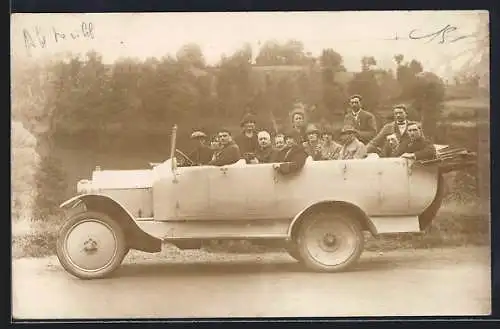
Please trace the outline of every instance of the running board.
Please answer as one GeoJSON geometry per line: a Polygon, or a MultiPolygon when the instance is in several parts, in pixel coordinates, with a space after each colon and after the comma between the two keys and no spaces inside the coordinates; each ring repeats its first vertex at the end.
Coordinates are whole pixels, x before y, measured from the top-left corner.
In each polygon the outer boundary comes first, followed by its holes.
{"type": "Polygon", "coordinates": [[[144,231],[155,237],[165,240],[198,239],[286,239],[288,230],[291,220],[288,219],[284,220],[241,221],[237,220],[222,220],[214,221],[210,220],[188,221],[136,221],[137,225],[144,231]]]}

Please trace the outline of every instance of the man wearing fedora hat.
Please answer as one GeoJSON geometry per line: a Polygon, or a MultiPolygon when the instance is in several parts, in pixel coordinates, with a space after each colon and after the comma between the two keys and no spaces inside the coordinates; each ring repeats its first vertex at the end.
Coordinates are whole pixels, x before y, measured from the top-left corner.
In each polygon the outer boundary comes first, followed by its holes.
{"type": "Polygon", "coordinates": [[[355,94],[357,95],[352,95],[349,99],[349,104],[350,108],[345,115],[344,120],[344,126],[347,125],[352,126],[356,131],[357,136],[360,141],[365,144],[369,142],[376,135],[377,131],[376,121],[375,116],[371,113],[362,108],[361,104],[362,96],[355,94]]]}
{"type": "Polygon", "coordinates": [[[285,175],[294,173],[300,171],[303,167],[308,156],[302,145],[298,144],[295,138],[295,133],[291,128],[284,133],[285,137],[286,144],[284,148],[277,153],[275,158],[273,162],[283,162],[278,164],[272,165],[274,169],[281,174],[285,175]]]}
{"type": "Polygon", "coordinates": [[[204,165],[209,163],[213,155],[213,151],[210,147],[206,142],[207,140],[207,136],[204,132],[200,130],[195,130],[191,135],[191,139],[196,140],[197,144],[195,148],[188,156],[195,164],[200,165],[204,165]]]}
{"type": "Polygon", "coordinates": [[[354,159],[361,159],[367,157],[367,148],[356,136],[357,131],[354,127],[347,125],[343,127],[340,135],[340,139],[342,147],[339,152],[340,154],[339,159],[343,160],[354,159]]]}
{"type": "Polygon", "coordinates": [[[406,143],[409,138],[407,128],[410,124],[414,124],[419,122],[408,120],[407,117],[407,107],[403,104],[398,104],[393,107],[393,113],[394,121],[388,123],[384,125],[378,134],[367,144],[368,152],[371,153],[373,152],[378,153],[382,150],[387,139],[387,136],[394,134],[398,140],[399,144],[406,143]]]}
{"type": "Polygon", "coordinates": [[[246,113],[240,123],[240,126],[243,130],[240,135],[236,136],[235,141],[238,146],[243,157],[253,157],[255,154],[259,146],[258,141],[256,130],[256,118],[250,113],[246,113]]]}

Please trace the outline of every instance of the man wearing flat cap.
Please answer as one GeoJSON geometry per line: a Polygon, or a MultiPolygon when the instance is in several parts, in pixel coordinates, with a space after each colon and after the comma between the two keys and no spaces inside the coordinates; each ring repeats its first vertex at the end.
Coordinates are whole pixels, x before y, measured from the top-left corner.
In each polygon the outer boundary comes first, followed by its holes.
{"type": "Polygon", "coordinates": [[[394,121],[388,123],[384,125],[377,135],[367,144],[368,152],[371,153],[380,153],[384,146],[389,135],[394,134],[397,139],[399,144],[406,143],[409,138],[407,128],[410,124],[418,123],[418,122],[407,120],[407,107],[403,104],[399,104],[394,106],[393,107],[393,113],[394,121]]]}
{"type": "Polygon", "coordinates": [[[362,108],[361,102],[362,98],[361,96],[356,94],[357,95],[352,95],[349,99],[349,106],[350,108],[345,115],[344,120],[344,126],[348,125],[353,127],[356,131],[357,137],[361,142],[365,144],[369,142],[375,136],[377,132],[376,120],[374,115],[362,108]]]}
{"type": "Polygon", "coordinates": [[[340,137],[341,144],[342,146],[340,150],[339,159],[343,160],[356,159],[364,159],[367,155],[367,149],[365,145],[357,138],[356,134],[356,130],[354,127],[346,125],[348,126],[344,126],[341,132],[340,137]]]}
{"type": "Polygon", "coordinates": [[[240,150],[241,155],[246,158],[250,158],[254,156],[259,146],[258,141],[256,130],[256,118],[252,114],[248,113],[244,115],[240,125],[242,129],[242,133],[235,138],[235,141],[238,146],[240,150]]]}
{"type": "Polygon", "coordinates": [[[298,144],[295,138],[295,132],[291,129],[284,133],[286,146],[277,153],[276,157],[273,162],[283,162],[278,164],[273,165],[274,169],[281,174],[284,175],[295,173],[302,169],[308,156],[302,145],[298,144]]]}
{"type": "Polygon", "coordinates": [[[196,140],[197,144],[194,150],[188,155],[191,160],[197,165],[205,165],[209,163],[213,155],[213,151],[207,143],[206,144],[207,139],[207,135],[201,130],[196,130],[191,135],[191,139],[196,140]]]}
{"type": "Polygon", "coordinates": [[[423,136],[420,125],[416,123],[410,123],[407,128],[408,134],[408,139],[399,144],[396,151],[394,155],[409,159],[418,160],[430,160],[436,158],[436,150],[434,144],[423,136]]]}
{"type": "Polygon", "coordinates": [[[214,153],[212,160],[207,165],[222,166],[236,163],[241,157],[240,151],[238,146],[232,139],[231,132],[228,130],[223,128],[218,130],[218,137],[220,145],[220,149],[214,153]]]}

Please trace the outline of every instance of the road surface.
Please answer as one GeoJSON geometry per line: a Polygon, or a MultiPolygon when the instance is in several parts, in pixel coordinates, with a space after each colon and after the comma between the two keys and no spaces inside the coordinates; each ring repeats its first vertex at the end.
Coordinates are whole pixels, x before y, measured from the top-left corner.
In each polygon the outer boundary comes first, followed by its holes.
{"type": "Polygon", "coordinates": [[[55,318],[160,318],[194,317],[275,317],[317,316],[326,317],[350,316],[463,315],[485,315],[490,313],[490,257],[488,248],[466,247],[453,249],[403,250],[381,253],[365,252],[356,268],[347,273],[332,274],[307,272],[286,254],[276,253],[245,255],[213,254],[197,251],[170,251],[155,255],[132,251],[114,277],[102,280],[82,281],[64,272],[55,257],[38,259],[26,258],[13,260],[13,317],[26,319],[55,318]]]}

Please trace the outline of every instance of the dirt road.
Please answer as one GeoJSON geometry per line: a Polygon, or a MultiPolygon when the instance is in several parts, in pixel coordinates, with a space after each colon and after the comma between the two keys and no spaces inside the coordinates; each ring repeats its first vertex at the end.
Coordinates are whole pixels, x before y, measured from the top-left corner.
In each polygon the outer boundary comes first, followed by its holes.
{"type": "Polygon", "coordinates": [[[395,251],[383,253],[365,252],[356,268],[349,273],[331,274],[307,272],[286,254],[222,255],[197,251],[171,252],[154,255],[132,252],[113,278],[103,280],[81,281],[64,272],[55,258],[13,260],[13,315],[17,318],[82,318],[207,317],[330,316],[439,315],[484,315],[490,313],[490,267],[489,248],[469,248],[395,251]]]}

